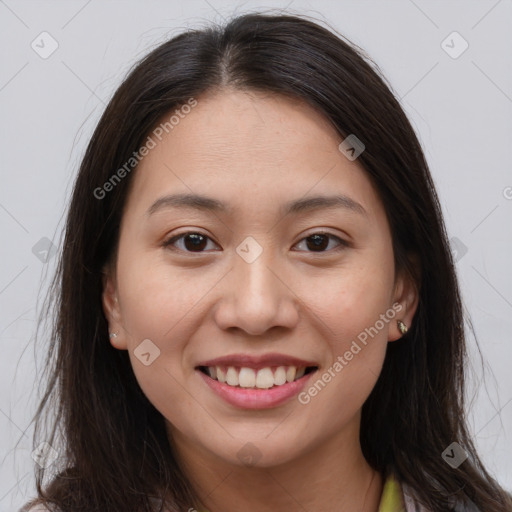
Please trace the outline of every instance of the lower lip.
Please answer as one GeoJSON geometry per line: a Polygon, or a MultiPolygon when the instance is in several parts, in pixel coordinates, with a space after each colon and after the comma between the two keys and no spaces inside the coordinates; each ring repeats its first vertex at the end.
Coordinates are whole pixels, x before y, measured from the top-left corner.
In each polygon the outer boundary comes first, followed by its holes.
{"type": "Polygon", "coordinates": [[[230,386],[211,378],[199,370],[197,370],[206,384],[219,396],[232,405],[240,408],[249,409],[265,409],[275,407],[282,404],[299,393],[304,387],[309,379],[316,371],[316,370],[307,374],[295,381],[267,389],[250,389],[230,386]]]}

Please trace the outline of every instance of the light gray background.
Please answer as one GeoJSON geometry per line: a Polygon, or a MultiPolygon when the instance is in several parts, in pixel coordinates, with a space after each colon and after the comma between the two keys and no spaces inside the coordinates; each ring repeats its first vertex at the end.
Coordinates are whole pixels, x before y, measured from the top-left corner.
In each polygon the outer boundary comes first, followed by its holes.
{"type": "MultiPolygon", "coordinates": [[[[45,236],[59,246],[62,223],[70,187],[87,142],[104,106],[130,66],[157,44],[185,28],[255,9],[287,7],[294,13],[303,13],[325,20],[369,53],[388,77],[420,137],[440,195],[450,237],[457,237],[459,250],[458,272],[468,312],[471,316],[487,367],[485,386],[473,338],[469,343],[476,375],[469,382],[468,397],[476,396],[468,413],[472,432],[489,470],[507,488],[512,490],[512,374],[510,367],[512,352],[512,273],[510,269],[512,200],[511,145],[512,120],[511,1],[348,1],[238,2],[222,0],[164,1],[0,1],[0,104],[1,108],[0,201],[1,256],[0,279],[0,329],[1,343],[0,372],[0,511],[13,511],[33,495],[31,417],[35,410],[39,385],[35,364],[45,347],[33,347],[39,295],[42,299],[57,258],[52,257],[44,264],[31,250],[45,236]],[[467,50],[455,59],[447,54],[440,43],[455,30],[470,44],[467,50]],[[58,48],[47,60],[40,57],[30,45],[45,30],[58,42],[58,48]]],[[[461,48],[460,41],[447,39],[454,52],[461,48]]]]}

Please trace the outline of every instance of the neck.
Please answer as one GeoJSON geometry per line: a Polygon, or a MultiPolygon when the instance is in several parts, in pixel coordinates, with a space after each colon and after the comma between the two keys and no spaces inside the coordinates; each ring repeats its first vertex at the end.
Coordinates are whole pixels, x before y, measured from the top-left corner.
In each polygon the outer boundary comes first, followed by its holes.
{"type": "Polygon", "coordinates": [[[185,473],[194,486],[205,508],[210,512],[223,512],[227,510],[243,510],[249,512],[273,512],[277,510],[321,510],[327,512],[377,512],[383,487],[382,476],[369,466],[362,453],[359,442],[358,424],[350,433],[323,441],[321,445],[313,447],[299,457],[276,466],[266,467],[236,465],[214,456],[209,452],[199,454],[197,446],[187,442],[174,430],[174,444],[185,467],[185,473]]]}

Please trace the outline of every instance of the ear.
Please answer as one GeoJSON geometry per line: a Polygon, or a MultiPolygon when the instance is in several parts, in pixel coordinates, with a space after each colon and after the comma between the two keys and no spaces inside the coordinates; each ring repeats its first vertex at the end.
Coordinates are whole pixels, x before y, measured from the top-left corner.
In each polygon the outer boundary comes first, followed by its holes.
{"type": "MultiPolygon", "coordinates": [[[[394,301],[396,314],[395,318],[390,324],[388,341],[392,342],[402,338],[404,336],[398,326],[398,321],[401,321],[409,331],[413,323],[414,316],[416,312],[419,300],[419,290],[415,280],[408,271],[404,269],[398,273],[395,283],[394,301]]],[[[416,257],[409,257],[414,268],[416,276],[419,276],[421,271],[419,261],[416,257]]]]}
{"type": "Polygon", "coordinates": [[[104,313],[108,323],[109,339],[112,346],[117,349],[122,350],[127,350],[126,335],[122,325],[122,319],[120,307],[117,296],[117,284],[115,270],[111,264],[106,264],[102,271],[103,290],[102,295],[102,304],[104,313]],[[117,333],[117,337],[109,337],[113,333],[117,333]]]}

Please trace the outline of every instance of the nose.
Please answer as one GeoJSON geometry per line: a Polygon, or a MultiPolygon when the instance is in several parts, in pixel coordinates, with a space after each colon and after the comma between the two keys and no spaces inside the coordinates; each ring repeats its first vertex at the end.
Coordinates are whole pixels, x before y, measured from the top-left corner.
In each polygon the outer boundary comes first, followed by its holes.
{"type": "Polygon", "coordinates": [[[291,329],[296,325],[299,319],[300,302],[292,283],[287,282],[286,276],[274,260],[264,257],[266,250],[256,260],[249,263],[236,254],[233,267],[224,281],[222,288],[219,292],[221,297],[216,306],[215,319],[220,329],[239,329],[248,334],[256,336],[264,333],[274,327],[283,327],[291,329]]]}

